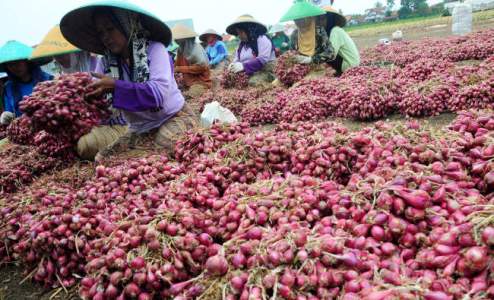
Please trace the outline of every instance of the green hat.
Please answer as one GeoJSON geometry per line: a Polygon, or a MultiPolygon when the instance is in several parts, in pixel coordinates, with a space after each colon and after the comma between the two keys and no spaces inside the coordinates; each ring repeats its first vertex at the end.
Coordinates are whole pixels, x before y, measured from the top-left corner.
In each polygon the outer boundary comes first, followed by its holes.
{"type": "Polygon", "coordinates": [[[129,2],[113,0],[107,0],[105,1],[100,1],[80,7],[67,13],[62,19],[60,23],[60,27],[63,35],[70,43],[81,49],[91,52],[101,54],[105,54],[105,48],[99,38],[93,23],[92,17],[95,11],[99,9],[106,8],[117,10],[129,11],[137,14],[140,18],[141,24],[146,30],[150,32],[150,40],[161,42],[166,46],[170,44],[172,37],[171,29],[162,21],[157,17],[149,12],[129,2]]]}
{"type": "MultiPolygon", "coordinates": [[[[34,49],[24,44],[17,41],[12,41],[7,42],[4,46],[0,48],[0,72],[4,72],[4,64],[10,62],[22,60],[28,60],[31,56],[34,49]]],[[[51,58],[47,58],[43,59],[39,59],[32,61],[34,64],[41,65],[45,64],[51,61],[51,58]]]]}
{"type": "Polygon", "coordinates": [[[287,13],[286,12],[279,22],[284,22],[291,21],[304,18],[317,16],[324,15],[326,12],[322,9],[305,0],[295,0],[295,2],[290,8],[287,13]]]}
{"type": "Polygon", "coordinates": [[[4,46],[0,48],[0,64],[3,64],[9,62],[21,60],[26,60],[30,58],[33,51],[33,48],[26,45],[17,41],[12,40],[7,42],[4,46]]]}

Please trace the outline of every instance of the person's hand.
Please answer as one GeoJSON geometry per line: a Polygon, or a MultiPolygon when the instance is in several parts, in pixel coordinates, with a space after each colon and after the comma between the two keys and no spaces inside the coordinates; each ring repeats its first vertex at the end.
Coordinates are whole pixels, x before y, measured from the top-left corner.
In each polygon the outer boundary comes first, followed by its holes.
{"type": "Polygon", "coordinates": [[[295,57],[295,61],[299,64],[310,64],[312,62],[312,58],[308,56],[298,55],[296,56],[295,57]]]}
{"type": "Polygon", "coordinates": [[[87,93],[85,97],[98,97],[106,93],[112,92],[114,90],[115,86],[115,80],[112,78],[108,76],[102,74],[91,72],[92,76],[97,78],[99,79],[88,86],[88,89],[93,91],[87,93]]]}
{"type": "Polygon", "coordinates": [[[234,73],[238,73],[244,71],[244,67],[242,63],[238,62],[235,63],[234,62],[231,68],[231,71],[234,73]]]}
{"type": "Polygon", "coordinates": [[[4,111],[0,116],[0,124],[4,125],[8,125],[13,121],[15,117],[13,113],[8,111],[4,111]]]}

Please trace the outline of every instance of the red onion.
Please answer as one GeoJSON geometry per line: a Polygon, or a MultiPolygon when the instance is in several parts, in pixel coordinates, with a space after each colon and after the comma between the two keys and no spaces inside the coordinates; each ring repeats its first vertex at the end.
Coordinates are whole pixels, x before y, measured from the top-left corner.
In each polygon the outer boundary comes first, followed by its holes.
{"type": "Polygon", "coordinates": [[[471,247],[464,253],[465,262],[468,268],[473,271],[481,271],[487,266],[488,262],[488,252],[486,248],[484,247],[471,247]]]}
{"type": "Polygon", "coordinates": [[[225,274],[228,270],[228,263],[224,256],[218,255],[211,257],[206,261],[205,266],[205,267],[209,274],[213,275],[214,276],[220,276],[225,274]]]}
{"type": "Polygon", "coordinates": [[[449,296],[445,293],[440,291],[431,291],[424,294],[424,299],[429,300],[453,300],[453,296],[449,296]]]}
{"type": "Polygon", "coordinates": [[[494,244],[494,227],[489,227],[491,226],[484,228],[482,232],[482,240],[485,244],[489,246],[493,246],[494,244]]]}

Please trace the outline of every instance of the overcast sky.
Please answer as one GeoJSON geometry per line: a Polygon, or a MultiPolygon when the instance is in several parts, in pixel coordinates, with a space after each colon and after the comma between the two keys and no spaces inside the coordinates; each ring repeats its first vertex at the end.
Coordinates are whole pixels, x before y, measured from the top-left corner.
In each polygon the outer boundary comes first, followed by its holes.
{"type": "MultiPolygon", "coordinates": [[[[266,24],[275,24],[291,5],[294,0],[129,0],[132,2],[152,12],[164,20],[170,20],[186,18],[193,18],[196,31],[200,32],[208,28],[213,28],[220,32],[224,32],[227,25],[241,14],[249,13],[266,24]]],[[[3,45],[6,41],[14,39],[30,45],[38,44],[44,36],[54,25],[59,23],[62,16],[67,12],[83,4],[94,2],[86,0],[0,0],[0,11],[2,15],[0,19],[0,45],[3,45]]],[[[335,7],[342,10],[346,14],[360,13],[374,5],[375,0],[335,0],[335,7]]],[[[436,2],[439,0],[429,0],[429,2],[436,2]]],[[[384,4],[386,0],[381,0],[384,4]]],[[[399,0],[395,0],[398,4],[399,0]]]]}

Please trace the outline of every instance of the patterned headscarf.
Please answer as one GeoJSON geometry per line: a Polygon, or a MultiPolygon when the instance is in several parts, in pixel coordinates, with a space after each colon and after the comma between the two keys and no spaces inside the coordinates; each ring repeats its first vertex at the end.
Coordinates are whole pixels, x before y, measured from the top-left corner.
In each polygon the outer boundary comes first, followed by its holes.
{"type": "MultiPolygon", "coordinates": [[[[132,12],[121,10],[112,9],[108,11],[108,15],[112,18],[112,22],[118,27],[127,38],[131,52],[131,80],[134,82],[144,82],[148,80],[150,75],[147,54],[147,49],[149,45],[149,41],[148,39],[149,33],[142,26],[138,15],[132,12]]],[[[119,57],[107,50],[104,57],[105,73],[116,79],[122,79],[120,61],[119,57]]]]}
{"type": "MultiPolygon", "coordinates": [[[[149,66],[147,54],[147,50],[149,46],[149,32],[144,29],[137,14],[128,11],[112,9],[98,12],[109,16],[114,24],[127,38],[129,47],[131,54],[131,64],[130,68],[131,72],[130,76],[133,82],[143,83],[149,80],[150,76],[149,66]]],[[[103,58],[104,74],[118,80],[123,79],[123,70],[121,64],[121,58],[107,50],[103,58]]],[[[125,119],[122,112],[112,107],[112,115],[110,119],[107,123],[110,125],[119,124],[125,124],[125,119]]],[[[112,103],[113,95],[108,93],[107,98],[112,103]]]]}

